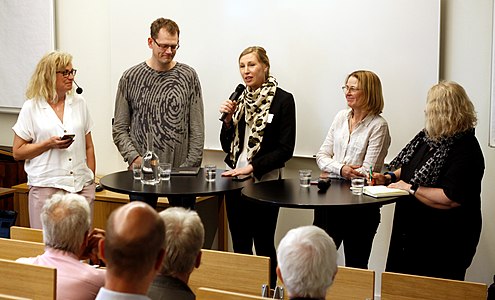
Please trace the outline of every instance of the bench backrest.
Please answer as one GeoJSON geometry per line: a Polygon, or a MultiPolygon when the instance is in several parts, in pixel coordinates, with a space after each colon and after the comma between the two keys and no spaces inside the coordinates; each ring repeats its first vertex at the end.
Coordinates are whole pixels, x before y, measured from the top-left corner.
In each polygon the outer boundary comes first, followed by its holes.
{"type": "Polygon", "coordinates": [[[411,300],[415,299],[434,300],[449,300],[454,299],[487,300],[487,288],[486,284],[445,279],[387,272],[382,273],[381,292],[381,300],[411,300]]]}
{"type": "Polygon", "coordinates": [[[56,299],[56,269],[54,268],[36,265],[26,264],[4,259],[0,259],[0,274],[2,274],[2,278],[0,281],[0,292],[10,296],[23,297],[44,300],[44,299],[51,300],[56,299]]]}
{"type": "Polygon", "coordinates": [[[255,295],[260,296],[263,284],[268,284],[270,276],[270,260],[268,257],[240,254],[229,252],[202,249],[202,258],[200,267],[194,270],[191,275],[189,280],[189,284],[193,291],[197,291],[199,287],[205,287],[255,295]]]}

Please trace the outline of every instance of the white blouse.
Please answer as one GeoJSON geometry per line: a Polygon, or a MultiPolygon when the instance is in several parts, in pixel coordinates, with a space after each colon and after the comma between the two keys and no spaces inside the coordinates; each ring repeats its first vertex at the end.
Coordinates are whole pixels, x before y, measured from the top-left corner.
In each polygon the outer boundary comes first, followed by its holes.
{"type": "Polygon", "coordinates": [[[85,135],[90,133],[93,125],[86,103],[83,97],[79,95],[67,95],[62,123],[48,103],[44,100],[26,100],[20,112],[16,123],[12,128],[19,137],[28,142],[38,143],[55,136],[62,136],[66,134],[75,134],[74,141],[68,149],[51,149],[31,159],[27,159],[24,166],[28,177],[28,186],[51,187],[62,189],[71,192],[80,192],[85,185],[93,181],[94,175],[87,165],[85,135]]]}
{"type": "Polygon", "coordinates": [[[387,123],[385,119],[378,115],[368,115],[362,121],[358,123],[352,133],[350,133],[349,126],[349,120],[351,117],[351,109],[347,109],[339,112],[334,119],[326,138],[316,156],[316,160],[319,167],[322,171],[328,172],[333,176],[340,176],[340,171],[343,165],[357,165],[361,166],[358,170],[364,175],[368,173],[371,165],[374,172],[381,172],[391,141],[387,123]]]}

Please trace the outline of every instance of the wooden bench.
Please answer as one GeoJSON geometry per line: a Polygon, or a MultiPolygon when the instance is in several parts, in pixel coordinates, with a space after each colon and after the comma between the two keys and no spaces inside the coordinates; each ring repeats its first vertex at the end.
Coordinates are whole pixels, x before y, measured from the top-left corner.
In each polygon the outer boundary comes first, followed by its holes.
{"type": "Polygon", "coordinates": [[[35,229],[26,227],[12,226],[10,229],[10,238],[12,239],[26,241],[41,243],[44,243],[43,238],[43,231],[40,229],[35,229]]]}
{"type": "Polygon", "coordinates": [[[353,268],[341,266],[339,267],[332,286],[328,289],[326,297],[328,299],[338,300],[367,299],[374,299],[375,273],[373,270],[353,268]]]}
{"type": "MultiPolygon", "coordinates": [[[[196,209],[202,220],[205,227],[205,247],[211,248],[218,228],[218,249],[223,250],[228,250],[227,239],[228,231],[226,217],[224,211],[223,202],[216,196],[207,196],[205,197],[197,197],[196,202],[196,209]]],[[[105,229],[107,220],[112,211],[129,202],[129,195],[118,193],[107,190],[103,190],[95,194],[93,227],[105,229]]],[[[29,220],[28,197],[29,189],[26,182],[12,187],[15,192],[14,197],[14,208],[18,213],[16,224],[17,226],[30,227],[29,220]]],[[[157,210],[160,211],[170,206],[166,197],[158,198],[157,210]]]]}
{"type": "Polygon", "coordinates": [[[381,300],[412,300],[416,299],[431,300],[449,300],[453,299],[464,300],[487,300],[487,284],[471,282],[421,276],[388,272],[383,272],[381,284],[381,300]]]}
{"type": "Polygon", "coordinates": [[[0,238],[0,259],[15,260],[22,257],[34,257],[40,255],[44,253],[45,245],[42,243],[38,243],[34,242],[24,241],[9,239],[0,238]]]}
{"type": "Polygon", "coordinates": [[[56,299],[56,269],[54,268],[36,265],[26,264],[16,262],[3,259],[0,259],[0,274],[2,274],[2,278],[0,281],[0,292],[8,296],[3,299],[19,299],[15,297],[26,297],[30,299],[51,300],[56,299]]]}
{"type": "Polygon", "coordinates": [[[270,275],[270,258],[266,257],[211,250],[202,249],[202,255],[201,264],[198,268],[193,270],[189,280],[189,285],[195,293],[200,287],[204,287],[225,290],[253,295],[260,296],[263,284],[269,284],[270,275]]]}
{"type": "Polygon", "coordinates": [[[262,299],[271,299],[273,298],[268,298],[241,293],[222,290],[202,287],[197,290],[196,299],[199,300],[244,300],[255,299],[253,300],[262,299]]]}

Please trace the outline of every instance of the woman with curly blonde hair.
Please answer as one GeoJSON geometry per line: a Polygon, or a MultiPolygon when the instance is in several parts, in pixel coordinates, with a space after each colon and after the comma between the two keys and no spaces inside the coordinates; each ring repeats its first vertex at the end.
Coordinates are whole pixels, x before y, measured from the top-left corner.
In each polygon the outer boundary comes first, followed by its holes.
{"type": "Polygon", "coordinates": [[[460,280],[464,280],[466,270],[470,265],[475,254],[481,231],[481,183],[484,172],[484,157],[474,131],[477,119],[474,107],[462,86],[454,82],[442,82],[432,87],[428,94],[425,112],[426,118],[425,128],[416,135],[390,164],[398,169],[385,175],[376,174],[375,180],[377,184],[387,184],[391,187],[406,190],[411,195],[396,202],[393,227],[386,267],[386,271],[460,280]]]}
{"type": "Polygon", "coordinates": [[[73,84],[76,71],[72,66],[72,58],[70,54],[58,51],[54,51],[45,55],[38,64],[30,80],[26,94],[28,100],[24,103],[14,127],[13,155],[16,160],[25,160],[25,170],[28,176],[29,194],[29,209],[30,227],[35,228],[42,228],[40,214],[45,201],[58,191],[80,194],[86,198],[90,206],[92,213],[95,194],[94,176],[95,170],[95,159],[94,148],[91,135],[91,129],[93,125],[85,100],[82,96],[73,93],[73,84]]]}

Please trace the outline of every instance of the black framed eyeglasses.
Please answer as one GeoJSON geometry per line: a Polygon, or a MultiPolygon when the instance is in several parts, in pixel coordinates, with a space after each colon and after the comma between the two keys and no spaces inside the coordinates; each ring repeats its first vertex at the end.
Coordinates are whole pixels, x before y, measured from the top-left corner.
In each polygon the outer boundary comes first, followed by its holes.
{"type": "Polygon", "coordinates": [[[70,75],[75,76],[77,72],[77,70],[75,69],[70,69],[72,70],[57,71],[56,73],[62,74],[64,77],[68,77],[70,75]]]}
{"type": "Polygon", "coordinates": [[[175,51],[181,46],[178,44],[161,44],[156,41],[155,38],[152,38],[152,39],[158,47],[164,50],[167,50],[169,48],[172,50],[170,51],[175,51]]]}

